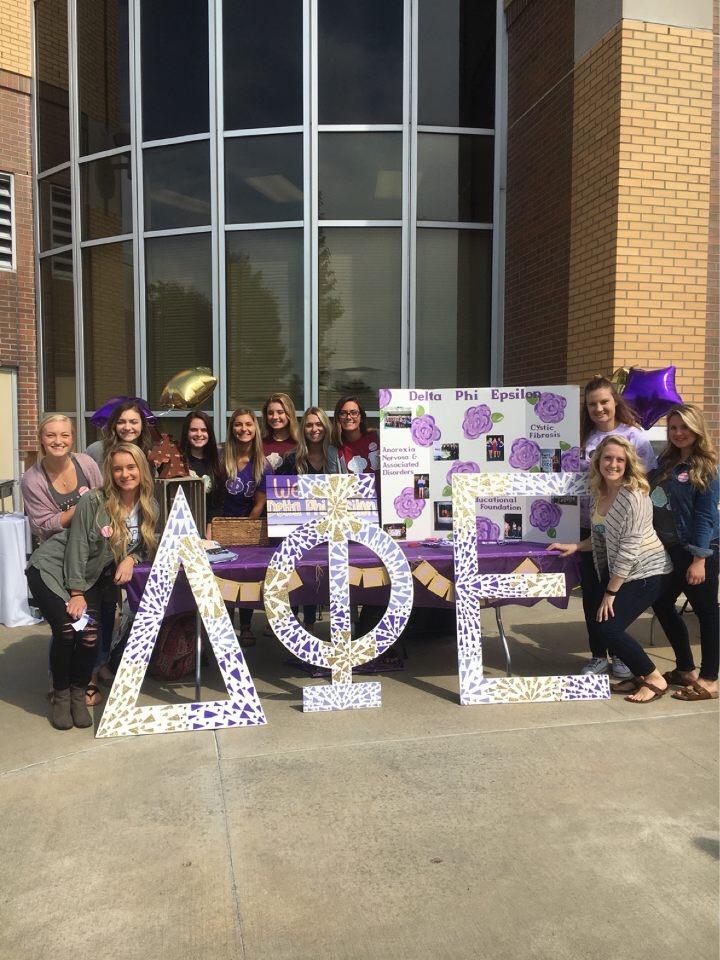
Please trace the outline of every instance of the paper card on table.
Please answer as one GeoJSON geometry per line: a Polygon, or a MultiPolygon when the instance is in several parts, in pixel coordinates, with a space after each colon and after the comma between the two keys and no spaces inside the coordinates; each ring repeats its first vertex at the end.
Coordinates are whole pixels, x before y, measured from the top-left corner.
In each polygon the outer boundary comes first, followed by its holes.
{"type": "Polygon", "coordinates": [[[296,570],[293,570],[290,576],[288,583],[288,590],[291,592],[297,589],[303,585],[301,577],[298,574],[296,570]]]}
{"type": "Polygon", "coordinates": [[[239,592],[237,597],[238,601],[245,602],[251,602],[260,601],[262,594],[262,582],[250,582],[248,583],[241,583],[239,586],[239,592]]]}
{"type": "Polygon", "coordinates": [[[389,583],[386,573],[382,567],[364,569],[363,574],[363,586],[366,588],[371,588],[380,587],[389,583]]]}
{"type": "Polygon", "coordinates": [[[238,582],[218,577],[215,577],[216,581],[220,589],[220,592],[223,600],[227,602],[236,602],[240,585],[238,582]]]}
{"type": "Polygon", "coordinates": [[[540,568],[536,565],[532,559],[528,557],[523,560],[518,566],[513,569],[512,573],[520,573],[535,574],[540,572],[540,568]]]}
{"type": "Polygon", "coordinates": [[[354,586],[358,586],[361,584],[363,572],[360,568],[349,566],[348,569],[348,578],[350,585],[354,586]]]}
{"type": "Polygon", "coordinates": [[[413,571],[413,576],[422,584],[426,586],[437,574],[437,572],[433,566],[427,561],[422,561],[413,571]]]}
{"type": "Polygon", "coordinates": [[[428,590],[435,595],[439,597],[445,597],[448,591],[448,587],[451,586],[450,581],[445,577],[437,573],[427,585],[428,590]]]}

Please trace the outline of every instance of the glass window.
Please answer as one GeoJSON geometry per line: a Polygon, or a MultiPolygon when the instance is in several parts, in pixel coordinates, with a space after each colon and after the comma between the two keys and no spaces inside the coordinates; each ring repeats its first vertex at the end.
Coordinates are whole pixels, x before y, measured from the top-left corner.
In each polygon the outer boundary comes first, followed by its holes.
{"type": "Polygon", "coordinates": [[[35,12],[37,88],[38,162],[40,172],[68,161],[70,157],[69,124],[69,96],[67,0],[41,0],[33,4],[35,12]]]}
{"type": "Polygon", "coordinates": [[[40,261],[40,266],[44,405],[45,411],[75,411],[76,403],[75,348],[72,255],[68,254],[45,258],[40,261]]]}
{"type": "MultiPolygon", "coordinates": [[[[184,369],[201,365],[212,367],[213,351],[211,274],[211,239],[209,233],[183,236],[146,239],[147,327],[147,350],[148,400],[152,408],[158,408],[162,389],[171,377],[184,369]]],[[[207,409],[213,408],[211,398],[203,405],[207,409]]]]}
{"type": "Polygon", "coordinates": [[[303,231],[299,229],[228,232],[226,238],[227,262],[227,333],[228,401],[230,408],[246,404],[259,410],[270,390],[287,392],[300,409],[304,403],[303,231]]]}
{"type": "Polygon", "coordinates": [[[321,408],[332,409],[341,394],[356,394],[368,409],[377,410],[377,393],[380,387],[398,386],[400,381],[401,297],[401,233],[399,228],[322,228],[319,232],[319,400],[321,408]]]}
{"type": "Polygon", "coordinates": [[[492,221],[494,142],[494,137],[481,135],[419,134],[418,139],[418,177],[417,216],[419,220],[478,222],[488,223],[492,221]]]}
{"type": "Polygon", "coordinates": [[[427,125],[480,127],[489,128],[494,127],[496,0],[420,0],[418,23],[418,123],[427,125]]]}
{"type": "Polygon", "coordinates": [[[117,154],[80,165],[82,240],[89,240],[131,233],[132,226],[131,167],[130,154],[117,154]]]}
{"type": "Polygon", "coordinates": [[[223,5],[224,122],[226,131],[302,124],[303,118],[302,75],[303,68],[302,49],[302,0],[232,0],[223,5]]]}
{"type": "Polygon", "coordinates": [[[95,409],[111,396],[124,395],[135,396],[135,347],[132,242],[127,241],[85,248],[82,252],[83,308],[85,363],[85,409],[95,409]]]}
{"type": "Polygon", "coordinates": [[[129,53],[128,0],[77,0],[77,60],[78,82],[80,153],[86,155],[130,144],[129,53]]]}
{"type": "Polygon", "coordinates": [[[302,136],[297,134],[231,138],[225,141],[226,223],[267,222],[303,219],[303,173],[302,136]]]}
{"type": "Polygon", "coordinates": [[[166,0],[141,0],[142,134],[144,141],[209,132],[208,4],[197,0],[175,0],[169,5],[166,0]]]}
{"type": "Polygon", "coordinates": [[[209,141],[203,140],[169,146],[146,149],[143,153],[145,230],[156,230],[205,225],[210,224],[210,188],[209,141]]]}
{"type": "Polygon", "coordinates": [[[344,123],[401,123],[403,118],[403,0],[318,0],[318,102],[319,122],[325,124],[344,123]]]}
{"type": "Polygon", "coordinates": [[[490,381],[492,232],[483,230],[456,230],[440,228],[417,229],[416,275],[417,279],[416,314],[415,385],[419,387],[486,386],[490,381]]]}
{"type": "Polygon", "coordinates": [[[68,168],[38,181],[38,190],[40,229],[40,250],[44,251],[69,245],[72,240],[70,168],[68,168]]]}
{"type": "Polygon", "coordinates": [[[319,138],[318,208],[320,219],[402,219],[402,135],[398,133],[381,133],[320,133],[319,138]]]}

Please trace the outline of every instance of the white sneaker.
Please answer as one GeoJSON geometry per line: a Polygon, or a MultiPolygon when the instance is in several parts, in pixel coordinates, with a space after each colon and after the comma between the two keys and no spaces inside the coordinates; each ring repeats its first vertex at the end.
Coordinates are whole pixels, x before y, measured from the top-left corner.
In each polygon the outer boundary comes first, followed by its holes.
{"type": "Polygon", "coordinates": [[[629,668],[617,657],[612,657],[612,676],[618,679],[629,679],[633,677],[633,675],[629,668]]]}
{"type": "Polygon", "coordinates": [[[610,662],[605,658],[592,657],[583,667],[580,671],[580,675],[599,675],[607,673],[610,671],[610,662]]]}

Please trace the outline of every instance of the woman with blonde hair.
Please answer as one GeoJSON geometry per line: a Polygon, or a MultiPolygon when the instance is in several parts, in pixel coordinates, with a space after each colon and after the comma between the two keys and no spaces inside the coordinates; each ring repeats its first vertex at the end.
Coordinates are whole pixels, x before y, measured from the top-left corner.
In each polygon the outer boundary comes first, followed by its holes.
{"type": "Polygon", "coordinates": [[[74,429],[72,421],[64,414],[48,413],[40,420],[38,428],[39,457],[36,463],[25,472],[21,481],[21,488],[25,510],[32,532],[41,542],[70,527],[79,498],[88,490],[102,486],[102,477],[96,462],[86,454],[74,452],[74,429]]]}
{"type": "MultiPolygon", "coordinates": [[[[259,518],[265,512],[267,476],[272,473],[270,466],[264,455],[259,424],[254,412],[248,408],[237,408],[229,417],[228,434],[224,450],[224,459],[226,475],[225,494],[221,516],[259,518]]],[[[248,647],[254,645],[256,641],[251,628],[252,610],[241,608],[239,612],[240,624],[240,645],[248,647]]]]}
{"type": "Polygon", "coordinates": [[[285,475],[316,474],[334,474],[342,472],[339,461],[337,448],[330,443],[332,429],[328,417],[322,409],[316,406],[311,406],[305,412],[300,422],[299,438],[296,449],[287,455],[276,472],[285,475]]]}
{"type": "Polygon", "coordinates": [[[653,609],[675,653],[677,667],[663,675],[668,682],[683,687],[672,696],[685,702],[718,698],[718,636],[720,628],[718,613],[718,501],[720,490],[718,479],[718,457],[702,412],[693,405],[683,404],[670,412],[667,418],[667,445],[660,455],[658,468],[649,476],[656,531],[672,558],[674,570],[662,594],[653,605],[653,609]],[[675,603],[682,592],[698,617],[702,663],[699,672],[695,667],[684,617],[678,614],[675,603]]]}
{"type": "Polygon", "coordinates": [[[299,436],[299,430],[295,406],[290,396],[286,393],[278,392],[270,395],[265,402],[262,409],[263,421],[263,451],[273,471],[277,470],[281,464],[284,457],[297,447],[299,436]]]}
{"type": "Polygon", "coordinates": [[[101,596],[109,583],[123,586],[130,580],[135,564],[156,549],[157,506],[153,498],[153,483],[144,454],[135,444],[119,443],[110,453],[104,465],[104,482],[102,490],[91,490],[80,498],[69,530],[46,541],[31,555],[26,573],[32,593],[52,631],[50,658],[53,682],[52,724],[59,729],[90,726],[92,721],[85,702],[85,693],[95,661],[101,596]]]}
{"type": "Polygon", "coordinates": [[[568,557],[577,551],[592,552],[599,583],[593,606],[596,611],[594,618],[586,618],[593,657],[606,657],[608,651],[622,660],[631,671],[633,677],[613,686],[614,692],[628,694],[627,700],[634,703],[649,702],[667,693],[668,684],[638,642],[627,633],[627,629],[662,593],[672,564],[652,525],[652,506],[648,495],[649,485],[632,443],[623,437],[611,434],[597,445],[590,467],[590,486],[593,497],[590,538],[571,544],[551,544],[548,548],[568,557]]]}

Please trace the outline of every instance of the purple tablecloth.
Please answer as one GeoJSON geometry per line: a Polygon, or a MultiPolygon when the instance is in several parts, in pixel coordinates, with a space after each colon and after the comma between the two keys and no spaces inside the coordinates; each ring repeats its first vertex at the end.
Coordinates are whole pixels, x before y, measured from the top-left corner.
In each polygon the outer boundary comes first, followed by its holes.
{"type": "MultiPolygon", "coordinates": [[[[520,542],[478,545],[478,560],[480,573],[511,573],[525,560],[531,560],[541,572],[563,572],[566,576],[567,595],[579,583],[579,574],[576,556],[564,560],[556,553],[548,553],[543,545],[520,542]]],[[[305,554],[297,564],[296,571],[303,583],[290,594],[292,604],[328,604],[327,567],[327,546],[318,546],[305,554]]],[[[255,547],[229,547],[238,555],[236,560],[212,566],[216,576],[241,583],[257,583],[263,581],[275,546],[255,547]]],[[[414,572],[425,561],[440,575],[454,582],[454,565],[452,548],[445,546],[433,548],[426,545],[412,546],[400,544],[414,572]]],[[[170,599],[167,614],[194,609],[192,595],[183,571],[181,571],[170,599]]],[[[351,603],[382,605],[387,602],[389,587],[350,586],[351,603]]],[[[148,563],[138,565],[126,589],[130,608],[137,611],[150,568],[148,563]]],[[[414,606],[452,608],[455,600],[442,599],[414,578],[414,606]]],[[[349,546],[349,560],[351,567],[365,569],[380,567],[380,561],[369,549],[352,542],[349,546]]],[[[488,601],[488,605],[502,605],[510,603],[532,606],[538,599],[488,601]]],[[[569,600],[565,597],[547,599],[557,607],[565,608],[569,600]]],[[[237,603],[241,607],[262,609],[262,601],[237,603]]]]}

